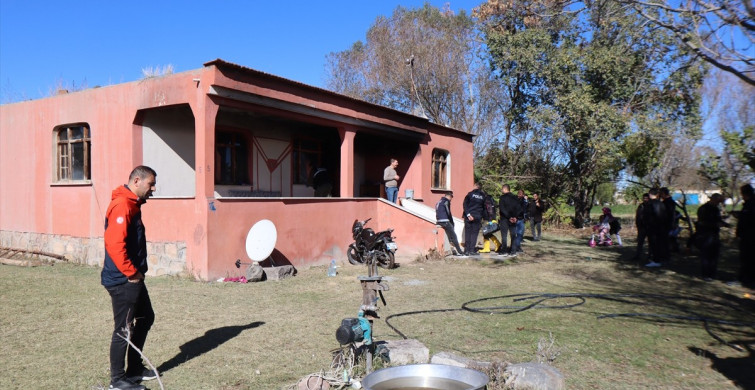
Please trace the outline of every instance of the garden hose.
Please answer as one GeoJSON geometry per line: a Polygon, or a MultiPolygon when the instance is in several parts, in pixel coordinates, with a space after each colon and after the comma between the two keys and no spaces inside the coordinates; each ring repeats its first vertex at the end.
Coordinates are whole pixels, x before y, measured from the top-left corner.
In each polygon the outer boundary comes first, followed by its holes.
{"type": "MultiPolygon", "coordinates": [[[[407,339],[406,335],[390,324],[390,319],[402,316],[430,313],[461,311],[486,314],[511,314],[525,311],[531,309],[569,309],[585,304],[588,298],[599,299],[637,305],[652,305],[652,299],[666,301],[681,300],[705,303],[721,306],[741,312],[747,312],[736,306],[727,303],[699,297],[689,296],[676,296],[656,294],[624,293],[601,294],[583,293],[521,293],[476,299],[466,302],[459,308],[422,310],[399,313],[388,316],[385,320],[386,325],[402,338],[407,339]],[[473,307],[474,303],[511,298],[513,302],[534,301],[525,305],[504,305],[480,307],[473,307]],[[554,299],[578,299],[575,303],[555,305],[548,305],[547,301],[554,299]]],[[[599,315],[597,319],[638,317],[693,321],[700,321],[709,335],[721,343],[739,351],[744,351],[741,347],[726,341],[711,330],[710,324],[720,324],[755,329],[755,322],[730,321],[718,318],[698,315],[688,310],[681,309],[691,315],[664,314],[650,313],[615,313],[599,315]]]]}

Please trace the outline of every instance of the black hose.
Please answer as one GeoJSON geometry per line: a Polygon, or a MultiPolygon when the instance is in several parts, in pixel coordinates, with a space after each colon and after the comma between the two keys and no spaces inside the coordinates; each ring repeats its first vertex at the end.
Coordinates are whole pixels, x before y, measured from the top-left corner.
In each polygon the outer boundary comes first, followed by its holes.
{"type": "MultiPolygon", "coordinates": [[[[476,299],[466,302],[459,308],[422,310],[399,313],[391,315],[385,318],[386,325],[404,339],[408,339],[406,335],[390,324],[390,319],[402,316],[429,313],[459,311],[463,310],[475,313],[491,314],[512,314],[531,309],[568,309],[582,305],[586,302],[586,298],[593,298],[631,304],[653,304],[645,300],[653,299],[666,301],[677,300],[683,300],[718,305],[741,312],[747,312],[741,308],[730,304],[709,299],[691,296],[674,296],[655,294],[621,293],[609,294],[569,293],[521,293],[476,299]],[[473,304],[486,301],[497,300],[511,298],[513,302],[518,302],[530,300],[535,301],[526,305],[505,305],[481,307],[472,307],[473,304]],[[553,299],[578,299],[576,303],[556,305],[547,305],[543,303],[553,299]],[[642,301],[630,300],[632,298],[642,301]]],[[[706,331],[716,340],[739,351],[743,351],[741,347],[727,342],[715,334],[710,328],[710,323],[755,328],[755,322],[745,322],[733,321],[697,315],[687,310],[682,310],[693,315],[658,314],[652,313],[618,313],[599,315],[597,319],[625,317],[639,317],[662,318],[691,321],[701,321],[706,331]]]]}

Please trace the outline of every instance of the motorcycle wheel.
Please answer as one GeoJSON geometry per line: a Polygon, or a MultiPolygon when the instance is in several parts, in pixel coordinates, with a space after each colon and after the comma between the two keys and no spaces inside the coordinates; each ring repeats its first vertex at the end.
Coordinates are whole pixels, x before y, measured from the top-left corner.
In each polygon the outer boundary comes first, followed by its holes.
{"type": "Polygon", "coordinates": [[[365,262],[362,258],[353,247],[349,247],[347,250],[347,257],[349,262],[353,265],[363,264],[365,262]]]}
{"type": "Polygon", "coordinates": [[[395,257],[393,252],[386,250],[385,252],[381,252],[377,257],[377,262],[379,266],[386,269],[390,269],[394,268],[395,262],[395,257]]]}

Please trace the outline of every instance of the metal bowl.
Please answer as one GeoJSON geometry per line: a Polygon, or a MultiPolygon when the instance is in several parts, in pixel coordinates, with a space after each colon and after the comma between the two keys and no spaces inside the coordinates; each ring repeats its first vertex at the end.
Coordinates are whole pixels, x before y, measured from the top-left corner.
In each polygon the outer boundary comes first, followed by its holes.
{"type": "Polygon", "coordinates": [[[481,372],[467,368],[437,364],[417,364],[385,368],[377,371],[366,376],[361,383],[365,390],[478,390],[485,389],[489,381],[488,376],[481,372]]]}

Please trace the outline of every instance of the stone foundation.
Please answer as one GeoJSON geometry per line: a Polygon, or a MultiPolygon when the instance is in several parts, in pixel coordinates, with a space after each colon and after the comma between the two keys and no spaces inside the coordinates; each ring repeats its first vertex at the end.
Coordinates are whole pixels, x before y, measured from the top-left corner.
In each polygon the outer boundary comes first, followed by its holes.
{"type": "MultiPolygon", "coordinates": [[[[25,232],[0,231],[0,246],[17,249],[34,250],[51,253],[64,256],[69,262],[102,267],[105,253],[103,237],[85,238],[63,235],[45,234],[25,232]]],[[[189,274],[186,268],[186,245],[184,241],[178,242],[148,242],[147,246],[149,269],[148,275],[178,275],[185,276],[189,274]]]]}

